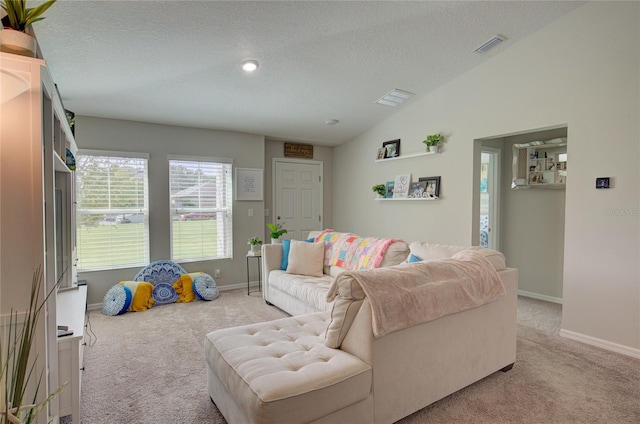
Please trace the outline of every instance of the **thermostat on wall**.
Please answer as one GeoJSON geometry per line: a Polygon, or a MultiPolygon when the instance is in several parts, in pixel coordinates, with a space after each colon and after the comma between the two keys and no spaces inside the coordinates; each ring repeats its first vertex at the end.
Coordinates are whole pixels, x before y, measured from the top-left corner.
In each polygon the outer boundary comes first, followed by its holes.
{"type": "Polygon", "coordinates": [[[610,187],[610,177],[598,177],[600,178],[596,178],[596,189],[609,189],[610,187]]]}

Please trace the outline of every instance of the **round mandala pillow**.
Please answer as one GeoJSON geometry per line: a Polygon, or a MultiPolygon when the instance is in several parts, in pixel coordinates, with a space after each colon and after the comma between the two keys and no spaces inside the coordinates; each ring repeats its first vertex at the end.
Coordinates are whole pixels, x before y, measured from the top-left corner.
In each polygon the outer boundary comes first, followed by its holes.
{"type": "Polygon", "coordinates": [[[180,276],[187,272],[180,265],[170,261],[160,260],[152,263],[140,270],[134,278],[134,281],[144,281],[152,283],[154,286],[152,296],[156,304],[161,304],[174,303],[178,299],[178,295],[173,287],[173,283],[178,280],[180,276]]]}
{"type": "Polygon", "coordinates": [[[109,289],[105,295],[103,301],[103,314],[110,316],[114,316],[122,314],[126,312],[130,306],[132,301],[132,293],[129,288],[118,284],[109,289]]]}
{"type": "Polygon", "coordinates": [[[210,275],[203,273],[195,278],[193,282],[193,290],[197,297],[202,300],[209,301],[216,299],[218,297],[219,291],[215,281],[210,275]]]}

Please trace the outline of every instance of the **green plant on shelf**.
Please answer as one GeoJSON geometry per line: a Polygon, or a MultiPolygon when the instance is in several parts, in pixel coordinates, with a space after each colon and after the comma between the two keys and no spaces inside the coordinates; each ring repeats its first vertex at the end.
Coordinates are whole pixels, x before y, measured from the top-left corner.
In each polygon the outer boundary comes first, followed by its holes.
{"type": "Polygon", "coordinates": [[[437,146],[441,144],[444,140],[444,136],[443,136],[439,133],[435,134],[434,134],[427,136],[427,138],[422,142],[428,147],[437,146]]]}
{"type": "Polygon", "coordinates": [[[377,184],[372,187],[372,190],[376,193],[381,196],[385,196],[386,192],[386,186],[382,184],[377,184]]]}
{"type": "Polygon", "coordinates": [[[263,241],[258,237],[253,237],[248,240],[248,244],[252,246],[261,245],[263,244],[263,241]]]}

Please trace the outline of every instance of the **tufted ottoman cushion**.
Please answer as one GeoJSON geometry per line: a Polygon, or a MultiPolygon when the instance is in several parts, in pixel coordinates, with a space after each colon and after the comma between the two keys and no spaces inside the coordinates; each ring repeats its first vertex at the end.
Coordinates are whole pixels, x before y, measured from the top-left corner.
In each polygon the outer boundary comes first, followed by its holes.
{"type": "MultiPolygon", "coordinates": [[[[268,322],[214,331],[205,337],[205,357],[216,384],[224,386],[222,391],[230,395],[238,409],[246,414],[246,419],[253,423],[289,423],[314,421],[333,412],[366,399],[371,392],[372,378],[371,367],[356,357],[337,349],[333,349],[324,345],[324,333],[329,317],[328,311],[314,314],[297,316],[268,322]]],[[[224,407],[219,406],[225,399],[213,399],[224,413],[224,407]]],[[[231,423],[237,418],[225,416],[231,423]]]]}

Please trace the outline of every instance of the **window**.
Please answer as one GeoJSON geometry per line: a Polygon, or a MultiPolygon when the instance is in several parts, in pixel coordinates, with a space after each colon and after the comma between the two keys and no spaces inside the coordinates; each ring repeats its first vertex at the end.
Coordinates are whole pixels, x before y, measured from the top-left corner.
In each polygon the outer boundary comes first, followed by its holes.
{"type": "Polygon", "coordinates": [[[77,158],[76,180],[77,206],[78,267],[81,271],[141,266],[149,264],[148,196],[148,157],[129,153],[81,151],[77,158]]]}
{"type": "Polygon", "coordinates": [[[171,236],[171,256],[173,261],[183,261],[228,258],[232,258],[232,165],[228,159],[191,159],[169,157],[171,236]]]}

